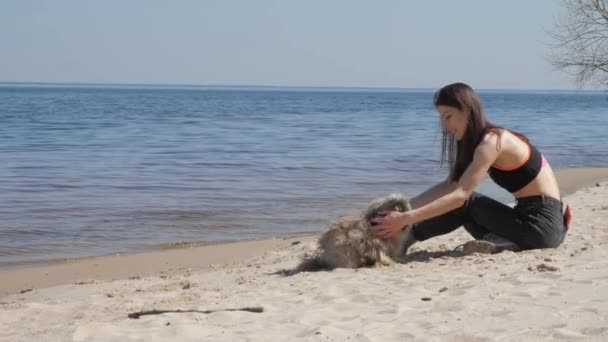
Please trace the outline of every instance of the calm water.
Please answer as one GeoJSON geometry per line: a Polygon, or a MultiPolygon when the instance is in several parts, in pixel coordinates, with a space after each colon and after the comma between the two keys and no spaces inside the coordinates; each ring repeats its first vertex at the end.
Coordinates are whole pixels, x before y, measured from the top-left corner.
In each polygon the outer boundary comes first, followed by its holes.
{"type": "MultiPolygon", "coordinates": [[[[439,168],[440,132],[437,115],[432,106],[431,90],[255,89],[96,87],[45,87],[0,85],[0,264],[47,259],[140,250],[163,243],[178,241],[215,241],[264,237],[321,230],[329,219],[352,209],[362,208],[372,197],[399,190],[412,196],[444,178],[447,170],[439,168]]],[[[480,92],[491,121],[524,132],[543,151],[554,168],[608,165],[608,102],[606,94],[586,92],[480,92]]],[[[487,181],[481,190],[506,201],[511,199],[487,181]]]]}

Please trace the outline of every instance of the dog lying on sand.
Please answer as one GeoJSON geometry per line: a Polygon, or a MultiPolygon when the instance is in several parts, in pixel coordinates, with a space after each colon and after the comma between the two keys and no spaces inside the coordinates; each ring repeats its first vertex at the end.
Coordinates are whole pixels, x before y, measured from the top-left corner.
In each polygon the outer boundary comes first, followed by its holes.
{"type": "Polygon", "coordinates": [[[384,197],[377,198],[371,201],[367,209],[364,213],[353,214],[340,217],[331,223],[328,228],[318,240],[319,248],[314,256],[305,258],[294,270],[282,272],[289,275],[300,272],[324,270],[330,270],[336,268],[350,268],[369,267],[377,265],[389,265],[399,258],[404,251],[404,239],[411,228],[410,226],[406,226],[397,234],[389,240],[385,240],[374,235],[372,228],[374,224],[371,219],[381,216],[378,212],[387,211],[397,211],[404,212],[412,209],[408,199],[402,193],[394,193],[384,197]]]}

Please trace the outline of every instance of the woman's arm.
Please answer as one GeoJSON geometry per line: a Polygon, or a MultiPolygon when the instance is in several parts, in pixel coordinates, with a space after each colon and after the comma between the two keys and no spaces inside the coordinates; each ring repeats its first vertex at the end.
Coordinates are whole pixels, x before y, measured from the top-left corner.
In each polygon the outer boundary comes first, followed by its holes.
{"type": "MultiPolygon", "coordinates": [[[[393,212],[382,217],[371,220],[376,223],[375,230],[377,235],[382,237],[387,238],[393,235],[406,225],[410,225],[427,219],[441,215],[462,206],[485,177],[489,168],[498,157],[499,151],[496,147],[497,137],[493,135],[487,135],[477,148],[474,154],[473,160],[467,168],[457,183],[452,186],[443,187],[447,190],[444,194],[429,202],[409,211],[403,213],[393,212]]],[[[421,203],[423,198],[429,198],[432,196],[422,194],[416,202],[421,203]]],[[[428,192],[431,192],[432,187],[428,192]]]]}
{"type": "Polygon", "coordinates": [[[413,209],[415,209],[423,206],[452,191],[457,183],[450,181],[449,177],[445,180],[435,185],[424,192],[413,198],[410,201],[413,209]]]}
{"type": "Polygon", "coordinates": [[[486,175],[488,170],[498,157],[499,152],[496,147],[496,136],[492,134],[485,137],[476,149],[472,162],[466,169],[459,181],[449,188],[445,194],[432,201],[413,210],[404,213],[407,218],[408,224],[414,223],[444,214],[463,205],[477,187],[483,180],[486,175]]]}

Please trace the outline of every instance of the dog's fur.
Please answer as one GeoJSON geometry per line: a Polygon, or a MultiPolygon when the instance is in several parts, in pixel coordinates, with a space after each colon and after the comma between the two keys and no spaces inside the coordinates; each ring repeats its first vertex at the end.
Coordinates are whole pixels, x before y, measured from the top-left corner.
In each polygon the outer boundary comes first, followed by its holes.
{"type": "Polygon", "coordinates": [[[384,197],[374,199],[369,205],[365,213],[355,214],[343,216],[331,223],[319,240],[319,249],[314,257],[306,258],[295,270],[284,272],[290,274],[306,271],[316,271],[325,269],[370,267],[378,264],[389,265],[402,253],[403,240],[410,226],[406,226],[395,236],[389,240],[385,240],[374,235],[372,228],[373,224],[370,220],[380,216],[379,211],[390,210],[404,212],[411,209],[411,205],[404,195],[399,193],[394,193],[384,197]]]}

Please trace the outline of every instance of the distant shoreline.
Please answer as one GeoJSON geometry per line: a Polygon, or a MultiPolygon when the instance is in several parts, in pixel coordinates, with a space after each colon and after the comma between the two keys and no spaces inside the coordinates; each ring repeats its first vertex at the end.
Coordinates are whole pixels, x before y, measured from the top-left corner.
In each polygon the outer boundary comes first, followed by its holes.
{"type": "MultiPolygon", "coordinates": [[[[388,87],[344,86],[335,85],[331,86],[326,86],[304,85],[305,86],[292,85],[228,84],[169,84],[153,83],[149,84],[141,83],[106,83],[84,82],[30,82],[8,81],[0,81],[0,87],[29,87],[52,88],[68,88],[73,87],[77,88],[130,89],[188,89],[211,90],[264,90],[317,91],[333,91],[388,92],[434,92],[436,88],[416,87],[388,87]]],[[[590,89],[544,89],[506,88],[478,88],[479,93],[490,92],[502,92],[525,93],[530,92],[564,94],[562,93],[575,94],[592,94],[605,95],[607,91],[598,89],[594,90],[590,89]]]]}

